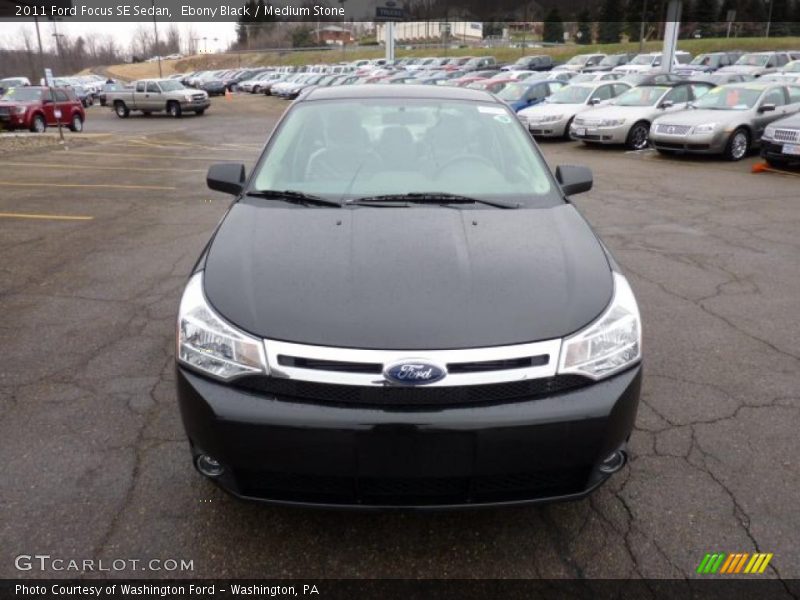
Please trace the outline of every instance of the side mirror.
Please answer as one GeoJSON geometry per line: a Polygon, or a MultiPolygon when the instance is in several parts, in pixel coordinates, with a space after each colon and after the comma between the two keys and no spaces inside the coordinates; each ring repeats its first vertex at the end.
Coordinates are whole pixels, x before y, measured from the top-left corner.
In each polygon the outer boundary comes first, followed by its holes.
{"type": "Polygon", "coordinates": [[[759,113],[771,112],[776,110],[776,105],[771,103],[768,103],[761,105],[758,110],[759,113]]]}
{"type": "Polygon", "coordinates": [[[659,106],[659,108],[663,109],[667,109],[672,107],[673,105],[674,107],[674,102],[670,100],[664,100],[659,106]]]}
{"type": "Polygon", "coordinates": [[[589,168],[581,166],[557,166],[555,175],[565,195],[569,196],[590,191],[593,186],[593,176],[592,172],[589,168]]]}
{"type": "Polygon", "coordinates": [[[594,106],[595,106],[601,103],[601,99],[599,98],[594,98],[590,100],[590,104],[594,106]]]}
{"type": "Polygon", "coordinates": [[[210,166],[207,175],[207,185],[210,189],[232,195],[237,195],[242,192],[246,178],[246,173],[244,164],[238,163],[222,163],[210,166]]]}

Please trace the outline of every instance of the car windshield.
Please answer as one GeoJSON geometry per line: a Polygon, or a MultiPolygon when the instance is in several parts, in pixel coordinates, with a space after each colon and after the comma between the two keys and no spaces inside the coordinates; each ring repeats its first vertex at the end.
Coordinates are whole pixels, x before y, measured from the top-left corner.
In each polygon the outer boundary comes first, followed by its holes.
{"type": "Polygon", "coordinates": [[[521,99],[528,90],[530,86],[523,83],[511,83],[505,87],[497,94],[499,98],[504,99],[502,100],[513,102],[521,99]]]}
{"type": "Polygon", "coordinates": [[[593,89],[591,86],[583,86],[573,85],[564,88],[556,92],[547,99],[547,103],[554,104],[582,104],[587,100],[593,89]]]}
{"type": "Polygon", "coordinates": [[[618,97],[613,103],[619,106],[626,106],[635,107],[654,106],[669,89],[668,87],[654,86],[645,86],[641,87],[636,87],[629,90],[618,97]]]}
{"type": "Polygon", "coordinates": [[[619,56],[607,56],[598,64],[601,66],[615,66],[621,61],[623,57],[619,56]]]}
{"type": "Polygon", "coordinates": [[[290,110],[256,169],[253,190],[292,190],[340,201],[371,196],[417,193],[440,193],[509,201],[530,206],[553,206],[562,202],[552,185],[548,170],[515,117],[506,107],[494,103],[448,100],[386,98],[334,100],[299,103],[290,110]]]}
{"type": "Polygon", "coordinates": [[[800,73],[800,61],[792,61],[785,66],[782,70],[783,72],[800,73]]]}
{"type": "Polygon", "coordinates": [[[571,65],[581,65],[586,63],[590,59],[589,55],[578,55],[571,58],[566,64],[571,65]]]}
{"type": "Polygon", "coordinates": [[[747,110],[754,107],[764,90],[760,87],[734,86],[729,85],[711,89],[699,99],[694,102],[694,106],[699,109],[726,110],[747,110]]]}
{"type": "Polygon", "coordinates": [[[713,60],[713,56],[705,54],[700,54],[693,59],[689,64],[694,65],[708,65],[712,64],[713,60]]]}
{"type": "Polygon", "coordinates": [[[652,55],[637,55],[630,64],[637,65],[649,65],[653,62],[655,57],[652,55]]]}
{"type": "Polygon", "coordinates": [[[30,102],[40,101],[42,98],[42,89],[37,89],[22,87],[18,88],[12,88],[6,91],[2,98],[7,101],[30,102]]]}
{"type": "Polygon", "coordinates": [[[769,59],[769,55],[753,54],[745,54],[734,64],[738,65],[760,67],[766,66],[769,59]]]}
{"type": "Polygon", "coordinates": [[[593,81],[597,79],[597,74],[593,73],[583,73],[571,78],[570,83],[572,84],[584,82],[589,82],[593,81]]]}
{"type": "Polygon", "coordinates": [[[170,92],[185,89],[185,86],[178,81],[172,80],[162,81],[159,84],[163,92],[170,92]]]}

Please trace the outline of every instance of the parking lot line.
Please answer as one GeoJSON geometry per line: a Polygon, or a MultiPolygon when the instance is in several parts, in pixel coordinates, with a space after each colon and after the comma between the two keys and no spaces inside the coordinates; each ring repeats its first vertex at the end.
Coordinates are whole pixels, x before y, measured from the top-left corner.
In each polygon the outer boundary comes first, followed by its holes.
{"type": "Polygon", "coordinates": [[[59,215],[37,214],[13,213],[8,213],[0,212],[0,218],[26,219],[47,220],[79,221],[86,221],[95,219],[91,216],[81,216],[59,215]]]}
{"type": "Polygon", "coordinates": [[[101,189],[105,188],[116,189],[129,189],[152,190],[175,190],[178,188],[167,186],[129,185],[111,184],[62,184],[50,183],[22,182],[0,181],[0,186],[17,187],[43,187],[66,188],[90,188],[101,189]]]}
{"type": "Polygon", "coordinates": [[[140,167],[118,166],[120,167],[107,166],[59,164],[51,164],[16,162],[5,162],[4,165],[11,166],[23,166],[53,168],[75,169],[88,170],[118,170],[142,172],[178,172],[191,173],[206,172],[202,169],[184,169],[162,168],[150,168],[140,167]]]}
{"type": "Polygon", "coordinates": [[[240,162],[248,159],[236,157],[193,157],[166,155],[125,153],[117,154],[112,154],[103,152],[69,151],[69,155],[95,156],[129,158],[144,158],[149,159],[160,158],[172,160],[191,160],[214,161],[231,161],[240,162]]]}

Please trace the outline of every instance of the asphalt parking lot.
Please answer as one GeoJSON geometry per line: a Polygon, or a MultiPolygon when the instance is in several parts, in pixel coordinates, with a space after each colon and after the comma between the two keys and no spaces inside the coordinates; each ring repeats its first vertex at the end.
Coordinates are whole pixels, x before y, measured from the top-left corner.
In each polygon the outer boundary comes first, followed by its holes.
{"type": "Polygon", "coordinates": [[[122,121],[102,107],[90,108],[85,132],[107,134],[76,147],[0,156],[0,312],[0,457],[0,577],[54,576],[53,572],[19,572],[13,557],[34,553],[78,559],[192,559],[193,573],[119,571],[123,576],[270,577],[543,577],[666,578],[691,576],[707,551],[775,553],[765,577],[800,578],[800,511],[800,365],[798,303],[800,296],[800,177],[750,171],[757,157],[733,164],[713,159],[663,158],[653,152],[628,153],[618,148],[585,148],[575,143],[546,142],[541,145],[550,164],[586,164],[595,170],[595,190],[576,201],[629,275],[643,312],[646,376],[629,465],[587,500],[541,507],[444,513],[344,513],[289,509],[243,503],[219,491],[193,471],[178,412],[173,382],[174,328],[179,296],[190,269],[230,200],[205,188],[205,171],[214,161],[243,161],[250,166],[286,103],[261,96],[236,96],[230,101],[216,98],[205,117],[134,116],[122,121]]]}

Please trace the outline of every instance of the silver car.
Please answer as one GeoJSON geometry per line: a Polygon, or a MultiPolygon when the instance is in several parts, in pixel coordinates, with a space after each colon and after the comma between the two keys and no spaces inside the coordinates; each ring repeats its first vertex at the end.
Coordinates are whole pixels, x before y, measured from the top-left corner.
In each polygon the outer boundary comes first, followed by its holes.
{"type": "Polygon", "coordinates": [[[647,148],[650,126],[654,119],[664,114],[682,110],[691,101],[700,97],[713,87],[710,83],[681,81],[676,83],[657,85],[647,85],[634,87],[603,106],[588,110],[575,117],[570,129],[570,136],[585,143],[612,144],[623,144],[631,150],[641,150],[647,148]]]}
{"type": "Polygon", "coordinates": [[[745,157],[750,149],[759,145],[765,129],[772,122],[800,111],[800,87],[784,83],[760,81],[740,84],[731,84],[715,88],[692,104],[692,108],[655,119],[650,138],[653,146],[661,153],[686,153],[723,154],[728,160],[737,161],[745,157]]]}
{"type": "Polygon", "coordinates": [[[581,54],[573,57],[563,64],[554,66],[552,71],[566,71],[579,72],[586,68],[596,66],[608,55],[605,54],[581,54]]]}
{"type": "Polygon", "coordinates": [[[759,77],[775,72],[781,67],[785,66],[790,60],[790,56],[784,52],[757,52],[745,54],[738,59],[734,65],[724,67],[718,70],[717,73],[731,73],[746,74],[755,77],[759,77]]]}
{"type": "Polygon", "coordinates": [[[572,84],[554,93],[541,104],[524,109],[519,112],[518,116],[522,123],[527,126],[531,134],[537,137],[569,137],[569,128],[575,116],[597,106],[618,96],[632,87],[627,83],[611,81],[601,81],[592,83],[572,84]]]}

